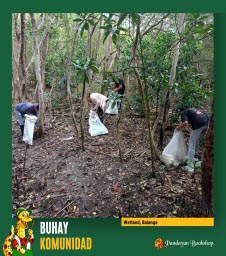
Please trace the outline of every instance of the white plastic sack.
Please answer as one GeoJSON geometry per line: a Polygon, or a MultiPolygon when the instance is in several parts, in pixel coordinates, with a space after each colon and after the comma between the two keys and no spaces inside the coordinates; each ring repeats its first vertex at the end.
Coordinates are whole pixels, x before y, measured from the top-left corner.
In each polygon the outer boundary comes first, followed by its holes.
{"type": "Polygon", "coordinates": [[[115,100],[109,100],[109,104],[107,110],[106,108],[105,114],[112,114],[117,115],[118,113],[118,109],[117,102],[115,102],[115,105],[112,109],[112,105],[114,101],[115,100]]]}
{"type": "Polygon", "coordinates": [[[100,120],[99,117],[96,112],[92,111],[90,111],[89,116],[89,132],[91,136],[94,136],[101,135],[109,133],[109,131],[108,130],[100,120]]]}
{"type": "Polygon", "coordinates": [[[29,144],[32,145],[33,143],[34,126],[37,120],[37,117],[33,115],[29,115],[25,114],[25,122],[24,131],[23,140],[24,142],[29,144]]]}
{"type": "Polygon", "coordinates": [[[177,131],[175,130],[172,138],[163,151],[161,156],[160,159],[166,166],[168,169],[172,168],[176,168],[179,164],[184,163],[187,159],[187,146],[185,141],[184,136],[182,131],[177,131]]]}

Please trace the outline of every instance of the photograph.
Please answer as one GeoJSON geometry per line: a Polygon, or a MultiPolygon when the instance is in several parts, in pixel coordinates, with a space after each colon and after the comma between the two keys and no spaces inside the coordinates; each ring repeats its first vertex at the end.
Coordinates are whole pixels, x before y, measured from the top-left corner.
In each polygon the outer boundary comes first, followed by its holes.
{"type": "Polygon", "coordinates": [[[111,256],[115,255],[184,256],[196,255],[203,256],[221,255],[225,250],[224,243],[226,220],[225,194],[226,190],[225,134],[226,120],[224,116],[226,88],[226,13],[222,1],[205,0],[185,1],[173,0],[161,1],[131,0],[107,2],[102,0],[90,1],[53,0],[23,1],[8,0],[2,7],[0,16],[2,65],[0,70],[2,85],[0,96],[2,120],[0,128],[1,153],[0,192],[2,202],[0,239],[2,247],[0,255],[7,256],[111,256]]]}
{"type": "Polygon", "coordinates": [[[23,13],[12,13],[12,183],[13,211],[20,207],[32,210],[35,217],[105,218],[138,217],[213,217],[214,212],[213,205],[214,192],[213,181],[213,144],[214,44],[214,18],[213,13],[23,13]]]}

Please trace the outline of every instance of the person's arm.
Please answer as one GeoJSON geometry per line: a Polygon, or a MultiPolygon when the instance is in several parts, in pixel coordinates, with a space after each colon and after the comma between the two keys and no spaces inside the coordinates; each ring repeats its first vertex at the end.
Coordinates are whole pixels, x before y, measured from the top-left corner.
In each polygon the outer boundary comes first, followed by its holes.
{"type": "Polygon", "coordinates": [[[188,124],[188,121],[183,121],[185,122],[182,122],[174,129],[178,131],[184,127],[188,124]]]}
{"type": "Polygon", "coordinates": [[[39,121],[38,118],[35,124],[35,126],[38,130],[39,128],[39,121]]]}
{"type": "Polygon", "coordinates": [[[91,110],[95,111],[96,112],[98,108],[99,105],[97,103],[96,105],[92,105],[91,110]]]}
{"type": "Polygon", "coordinates": [[[114,90],[114,92],[116,92],[122,89],[122,84],[119,84],[119,87],[115,87],[114,90]]]}
{"type": "Polygon", "coordinates": [[[92,104],[91,109],[92,110],[96,112],[97,112],[98,108],[100,104],[98,99],[94,97],[91,98],[90,96],[91,104],[92,104]]]}

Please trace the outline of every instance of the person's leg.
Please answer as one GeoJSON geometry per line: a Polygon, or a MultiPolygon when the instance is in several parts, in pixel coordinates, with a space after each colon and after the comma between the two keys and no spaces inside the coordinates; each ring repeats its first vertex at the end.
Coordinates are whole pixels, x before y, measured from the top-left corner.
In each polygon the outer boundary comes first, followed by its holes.
{"type": "Polygon", "coordinates": [[[21,114],[18,110],[14,109],[14,111],[16,115],[18,124],[19,124],[21,131],[23,137],[24,127],[24,120],[21,114]]]}
{"type": "Polygon", "coordinates": [[[16,113],[17,120],[19,125],[24,125],[24,121],[22,116],[20,112],[18,110],[14,109],[15,115],[16,113]]]}
{"type": "Polygon", "coordinates": [[[204,127],[201,127],[201,128],[194,130],[192,130],[189,141],[188,154],[188,160],[189,162],[193,162],[194,161],[194,157],[196,153],[198,142],[199,144],[199,139],[204,127]]]}
{"type": "Polygon", "coordinates": [[[20,125],[21,133],[23,138],[24,132],[24,125],[20,125]]]}
{"type": "Polygon", "coordinates": [[[195,155],[197,154],[199,150],[200,138],[203,133],[204,135],[205,130],[206,132],[207,126],[204,126],[198,129],[202,130],[201,131],[199,137],[199,138],[196,142],[195,155]]]}
{"type": "Polygon", "coordinates": [[[201,134],[203,129],[201,128],[195,130],[194,131],[193,129],[190,136],[188,149],[187,164],[185,167],[183,167],[184,170],[192,172],[194,171],[194,158],[195,156],[197,143],[199,142],[199,138],[201,134]]]}
{"type": "Polygon", "coordinates": [[[120,110],[122,105],[122,102],[124,95],[119,94],[120,96],[120,101],[118,102],[117,103],[118,110],[120,110]]]}
{"type": "Polygon", "coordinates": [[[104,113],[101,107],[98,107],[97,113],[102,123],[103,123],[104,113]]]}
{"type": "Polygon", "coordinates": [[[188,161],[193,162],[194,160],[195,155],[197,152],[199,148],[199,139],[204,129],[206,129],[206,126],[204,126],[200,128],[195,130],[192,130],[189,141],[188,154],[188,161]]]}

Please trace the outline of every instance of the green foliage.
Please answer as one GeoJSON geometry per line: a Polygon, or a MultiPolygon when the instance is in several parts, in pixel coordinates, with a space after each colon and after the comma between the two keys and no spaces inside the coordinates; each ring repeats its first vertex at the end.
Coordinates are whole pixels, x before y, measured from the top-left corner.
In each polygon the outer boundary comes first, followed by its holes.
{"type": "MultiPolygon", "coordinates": [[[[79,84],[89,81],[90,71],[98,73],[99,70],[93,58],[86,58],[87,54],[87,43],[88,31],[91,32],[96,28],[92,41],[93,45],[97,36],[96,30],[101,28],[103,42],[105,42],[108,36],[112,36],[113,44],[112,51],[116,48],[117,54],[113,67],[106,76],[98,75],[99,83],[106,92],[108,88],[108,77],[114,79],[115,71],[122,76],[126,73],[129,77],[129,84],[132,96],[129,100],[133,110],[137,112],[142,111],[141,95],[135,93],[137,88],[132,86],[134,80],[135,80],[133,63],[131,61],[137,25],[140,23],[141,27],[141,33],[144,28],[150,28],[158,22],[161,17],[159,13],[152,17],[150,14],[126,13],[106,13],[102,14],[88,13],[57,13],[55,22],[51,25],[47,59],[45,64],[46,72],[46,83],[51,83],[54,77],[59,81],[67,72],[69,65],[73,65],[73,70],[71,80],[79,84]],[[75,38],[75,26],[79,28],[80,33],[76,39],[76,46],[73,55],[73,64],[70,59],[72,43],[75,38]],[[103,22],[100,27],[98,22],[103,18],[103,22]],[[99,76],[104,77],[103,81],[99,76]]],[[[193,14],[186,13],[186,25],[181,38],[181,42],[180,54],[176,72],[176,77],[175,82],[170,89],[171,99],[171,108],[176,108],[181,104],[194,106],[198,108],[206,104],[212,95],[214,78],[213,53],[213,14],[191,13],[193,14]]],[[[175,14],[170,14],[162,23],[152,29],[142,37],[137,47],[136,55],[137,63],[137,68],[143,84],[147,81],[148,85],[148,96],[152,107],[157,107],[154,105],[164,104],[163,91],[168,87],[176,36],[175,18],[175,14]]],[[[33,45],[32,41],[31,24],[28,19],[26,26],[26,59],[30,60],[33,55],[33,45]]],[[[44,16],[47,15],[45,20],[46,24],[53,16],[53,14],[36,14],[37,23],[40,24],[44,16]]],[[[40,26],[39,32],[39,41],[42,37],[46,26],[40,26]]],[[[98,60],[104,59],[108,53],[98,51],[99,55],[98,60]]],[[[35,74],[34,69],[29,70],[30,80],[35,80],[35,74]]]]}
{"type": "MultiPolygon", "coordinates": [[[[177,108],[179,104],[186,104],[199,107],[201,105],[206,103],[210,96],[209,88],[204,87],[206,82],[208,85],[208,78],[201,72],[197,69],[197,65],[195,64],[195,60],[200,61],[200,53],[203,48],[203,43],[198,40],[196,35],[189,33],[189,28],[185,28],[187,32],[182,35],[186,38],[182,43],[179,60],[177,68],[176,79],[175,83],[170,90],[171,92],[172,98],[181,99],[171,103],[171,108],[177,108]]],[[[169,79],[172,62],[175,39],[175,33],[172,29],[158,34],[156,38],[148,35],[143,38],[141,42],[142,52],[140,46],[138,48],[138,54],[143,54],[143,66],[139,66],[139,72],[142,80],[146,79],[150,86],[150,90],[148,91],[150,100],[153,104],[153,99],[161,95],[161,91],[169,85],[169,79]]],[[[120,51],[121,54],[118,63],[119,70],[128,66],[132,55],[132,40],[128,40],[127,36],[123,34],[117,42],[116,46],[120,51]]],[[[142,111],[142,107],[141,96],[134,95],[131,99],[132,108],[136,111],[142,111]]],[[[164,104],[163,99],[160,98],[159,104],[164,104]]],[[[201,22],[198,26],[202,26],[201,22]]],[[[212,63],[211,58],[210,59],[210,63],[212,63]]],[[[196,33],[199,31],[197,28],[196,33]]],[[[204,34],[200,34],[200,37],[204,34]]]]}
{"type": "Polygon", "coordinates": [[[140,94],[135,94],[134,96],[133,94],[130,100],[131,109],[136,113],[143,114],[142,98],[140,94]]]}
{"type": "Polygon", "coordinates": [[[80,27],[80,33],[81,37],[82,37],[85,30],[88,31],[92,25],[93,26],[94,26],[96,21],[96,17],[92,14],[82,13],[80,13],[78,18],[77,18],[72,21],[78,22],[80,27]]]}
{"type": "Polygon", "coordinates": [[[115,109],[114,108],[116,104],[121,102],[121,95],[118,94],[114,92],[111,92],[108,97],[109,97],[109,100],[114,102],[112,103],[111,108],[111,109],[115,109]]]}
{"type": "Polygon", "coordinates": [[[74,64],[73,62],[72,64],[78,72],[82,72],[84,76],[84,81],[88,83],[89,81],[89,73],[87,72],[92,71],[95,73],[99,71],[98,67],[96,66],[95,61],[93,58],[87,58],[85,62],[80,62],[80,60],[75,60],[74,64]]]}
{"type": "Polygon", "coordinates": [[[104,25],[99,27],[99,28],[104,30],[104,34],[103,43],[104,43],[109,35],[112,35],[112,40],[114,44],[116,44],[118,40],[118,38],[121,32],[126,33],[127,31],[127,29],[121,26],[122,21],[124,20],[126,16],[125,14],[121,15],[121,16],[118,22],[114,19],[112,14],[108,14],[110,15],[104,15],[104,25]]]}
{"type": "Polygon", "coordinates": [[[116,60],[115,65],[117,70],[121,70],[125,72],[128,69],[132,81],[134,74],[133,69],[131,65],[132,52],[133,42],[131,38],[127,38],[129,37],[126,35],[120,35],[116,44],[116,48],[120,53],[120,57],[116,60]]]}
{"type": "Polygon", "coordinates": [[[186,83],[184,80],[182,83],[174,85],[174,93],[175,97],[180,99],[180,101],[175,101],[173,107],[179,107],[183,105],[186,106],[191,106],[197,108],[201,108],[204,106],[206,106],[206,104],[211,96],[214,94],[208,90],[208,89],[204,87],[200,87],[199,84],[195,83],[195,81],[192,85],[191,83],[187,84],[186,83]]]}
{"type": "Polygon", "coordinates": [[[100,86],[102,89],[105,95],[106,94],[108,93],[109,85],[109,81],[105,79],[101,80],[99,80],[97,81],[100,86]]]}
{"type": "Polygon", "coordinates": [[[175,34],[171,31],[159,34],[158,38],[153,41],[150,37],[143,41],[142,44],[144,51],[145,58],[144,59],[145,70],[145,74],[150,85],[150,88],[153,94],[153,95],[158,94],[161,89],[167,86],[169,81],[172,58],[172,46],[175,39],[175,34]],[[151,49],[149,53],[147,51],[147,49],[151,49]],[[148,59],[146,56],[148,55],[148,59]]]}
{"type": "Polygon", "coordinates": [[[117,24],[118,28],[119,27],[125,19],[129,17],[130,18],[132,19],[132,23],[133,25],[137,25],[139,21],[140,15],[137,13],[129,13],[131,14],[127,13],[122,13],[122,15],[121,13],[118,21],[117,24]]]}

